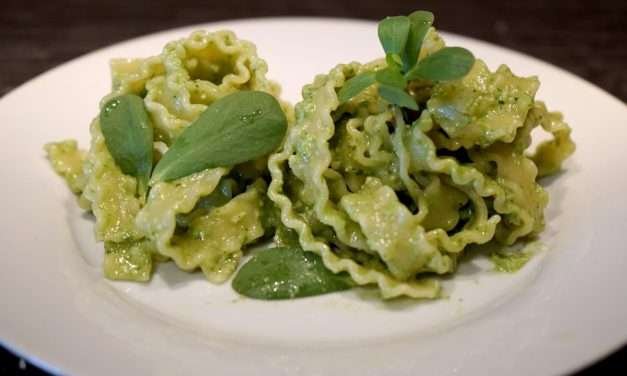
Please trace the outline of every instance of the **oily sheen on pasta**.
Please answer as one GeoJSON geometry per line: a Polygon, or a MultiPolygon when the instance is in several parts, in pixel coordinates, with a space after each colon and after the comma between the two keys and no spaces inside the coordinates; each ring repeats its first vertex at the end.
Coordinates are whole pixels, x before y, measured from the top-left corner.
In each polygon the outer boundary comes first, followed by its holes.
{"type": "MultiPolygon", "coordinates": [[[[558,113],[549,112],[543,103],[534,99],[540,82],[534,77],[517,77],[504,65],[491,72],[483,61],[477,59],[469,73],[459,80],[436,82],[417,79],[409,83],[409,92],[420,106],[418,111],[402,111],[384,100],[374,85],[342,104],[337,95],[349,79],[366,72],[378,71],[387,65],[383,60],[363,65],[356,63],[339,65],[304,88],[302,101],[296,105],[296,119],[282,148],[270,157],[268,164],[272,177],[267,196],[280,208],[282,224],[297,232],[301,248],[319,254],[327,268],[336,273],[345,272],[359,285],[376,285],[384,298],[403,296],[432,299],[440,294],[439,284],[433,276],[453,273],[464,250],[468,245],[495,242],[507,245],[536,236],[544,227],[544,210],[548,202],[548,194],[537,182],[537,178],[557,172],[563,160],[574,151],[569,128],[558,113]],[[538,126],[553,137],[531,151],[531,132],[538,126]]],[[[421,59],[444,47],[444,43],[432,27],[424,41],[421,59]]]]}
{"type": "MultiPolygon", "coordinates": [[[[154,261],[172,260],[182,269],[191,271],[200,268],[211,282],[221,282],[228,278],[236,269],[245,246],[261,239],[266,229],[262,221],[266,184],[262,178],[267,171],[265,158],[230,167],[210,168],[176,180],[156,183],[145,198],[137,194],[137,179],[122,172],[115,162],[105,143],[99,120],[97,117],[91,124],[91,145],[88,152],[79,150],[75,141],[65,141],[46,145],[47,154],[55,170],[64,177],[74,193],[78,194],[81,207],[95,215],[95,236],[105,245],[104,274],[111,279],[145,281],[150,278],[154,261]]],[[[112,91],[101,101],[101,107],[111,99],[124,94],[135,94],[141,96],[153,127],[154,139],[153,153],[157,161],[184,130],[213,102],[237,91],[262,91],[278,98],[279,86],[266,78],[267,65],[257,54],[254,44],[239,39],[230,31],[195,32],[187,38],[167,44],[160,55],[143,59],[122,59],[111,61],[112,91]]],[[[289,105],[282,104],[284,111],[290,113],[289,105]]]]}

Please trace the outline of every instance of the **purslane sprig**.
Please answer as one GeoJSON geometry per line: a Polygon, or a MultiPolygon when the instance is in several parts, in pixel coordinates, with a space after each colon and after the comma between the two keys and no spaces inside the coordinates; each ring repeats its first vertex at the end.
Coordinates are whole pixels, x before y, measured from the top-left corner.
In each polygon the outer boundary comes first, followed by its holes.
{"type": "Polygon", "coordinates": [[[277,148],[282,140],[287,129],[287,120],[277,100],[270,94],[259,91],[243,91],[230,94],[212,103],[174,142],[155,167],[150,180],[151,186],[161,181],[169,181],[190,175],[208,168],[231,166],[258,158],[271,152],[277,148]]]}
{"type": "Polygon", "coordinates": [[[343,103],[349,100],[373,84],[378,84],[378,94],[391,104],[414,110],[418,110],[418,105],[412,96],[406,90],[409,81],[419,79],[433,81],[444,81],[462,78],[470,71],[474,62],[474,57],[470,51],[460,47],[445,47],[422,59],[419,59],[420,53],[425,36],[433,23],[434,17],[432,13],[427,11],[416,11],[407,16],[401,16],[387,17],[378,24],[378,36],[386,56],[387,67],[375,72],[366,72],[349,79],[340,90],[338,94],[339,101],[343,103]]]}
{"type": "Polygon", "coordinates": [[[138,196],[144,198],[150,186],[162,181],[169,181],[193,174],[205,169],[223,166],[231,166],[258,158],[276,149],[284,137],[287,127],[287,119],[277,100],[268,93],[257,91],[242,91],[230,94],[212,103],[191,125],[187,127],[153,168],[153,131],[150,119],[141,97],[131,94],[125,94],[114,98],[105,104],[100,114],[100,123],[106,145],[116,163],[123,173],[138,178],[138,196]]]}

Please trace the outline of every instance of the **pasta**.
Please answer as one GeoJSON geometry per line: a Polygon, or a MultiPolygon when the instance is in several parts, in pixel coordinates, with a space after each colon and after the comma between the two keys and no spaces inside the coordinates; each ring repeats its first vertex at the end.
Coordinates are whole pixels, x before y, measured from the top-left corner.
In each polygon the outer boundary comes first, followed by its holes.
{"type": "MultiPolygon", "coordinates": [[[[262,209],[266,186],[261,176],[266,175],[265,158],[228,168],[211,168],[174,181],[156,184],[145,199],[137,195],[137,179],[122,172],[107,149],[98,118],[91,123],[91,145],[88,152],[80,151],[74,140],[48,144],[45,148],[54,168],[67,182],[73,192],[78,194],[81,207],[92,212],[96,218],[95,237],[105,244],[104,275],[111,279],[145,281],[150,278],[154,262],[172,259],[181,269],[190,271],[200,268],[212,282],[222,282],[234,272],[245,247],[263,237],[266,230],[262,223],[262,209]],[[221,202],[210,202],[206,199],[213,194],[222,197],[221,202]],[[232,184],[228,192],[219,189],[232,184]]],[[[257,55],[253,44],[239,39],[230,31],[196,32],[187,38],[167,44],[160,55],[143,59],[121,59],[112,61],[112,92],[102,99],[102,107],[110,98],[129,93],[141,95],[154,127],[155,137],[153,152],[157,159],[166,152],[174,140],[214,101],[236,91],[254,90],[266,92],[278,98],[279,86],[266,78],[267,66],[257,55]]],[[[285,113],[291,113],[289,105],[281,103],[285,113]]]]}
{"type": "MultiPolygon", "coordinates": [[[[544,229],[548,194],[537,182],[542,177],[556,173],[576,148],[560,113],[552,112],[534,98],[540,82],[534,77],[517,77],[504,64],[493,71],[466,50],[447,47],[434,28],[426,26],[411,61],[407,62],[411,49],[393,52],[398,39],[385,36],[403,28],[388,26],[397,21],[410,33],[409,18],[398,17],[382,21],[379,35],[387,57],[365,64],[340,64],[302,89],[303,100],[293,109],[279,98],[279,86],[266,78],[267,67],[250,42],[239,40],[231,31],[199,32],[167,44],[160,55],[142,59],[112,60],[112,91],[101,100],[101,115],[90,124],[91,144],[88,151],[81,151],[72,139],[44,146],[53,168],[79,198],[79,205],[95,216],[95,238],[105,243],[104,276],[114,280],[149,281],[157,262],[173,261],[183,271],[201,270],[210,282],[223,283],[235,273],[247,248],[273,237],[278,246],[317,255],[290,253],[290,259],[309,273],[302,290],[276,276],[262,277],[281,285],[280,290],[263,287],[255,278],[265,270],[264,261],[256,264],[261,270],[249,270],[238,286],[268,293],[267,299],[313,295],[363,285],[375,286],[386,299],[397,297],[434,298],[440,296],[439,276],[455,273],[466,247],[494,242],[507,246],[536,237],[544,229]],[[539,127],[552,137],[531,150],[531,132],[539,127]],[[439,68],[446,57],[458,59],[448,72],[439,68]],[[236,108],[253,99],[262,107],[236,108]],[[233,148],[241,142],[255,143],[254,147],[233,148]],[[134,174],[147,166],[147,176],[134,174]],[[222,147],[208,148],[206,139],[222,147]],[[232,163],[211,164],[211,158],[232,163]],[[466,63],[464,74],[454,71],[466,63]],[[189,134],[207,136],[199,141],[189,134]],[[250,149],[253,157],[240,157],[250,149]]],[[[428,12],[414,12],[410,17],[422,20],[430,25],[434,17],[428,12]]],[[[264,260],[280,257],[282,250],[277,249],[264,260]]],[[[523,266],[526,256],[511,265],[523,266]]]]}
{"type": "MultiPolygon", "coordinates": [[[[303,101],[296,105],[296,123],[290,130],[283,148],[268,159],[272,178],[268,195],[280,209],[283,224],[297,232],[302,247],[321,256],[326,267],[335,272],[347,272],[358,285],[376,284],[385,299],[403,295],[420,298],[433,298],[439,295],[438,281],[431,276],[454,273],[459,257],[467,245],[496,241],[507,245],[537,235],[544,227],[543,211],[548,202],[547,192],[536,182],[538,177],[556,172],[564,159],[574,151],[569,129],[559,114],[548,112],[544,104],[533,99],[539,84],[537,79],[517,77],[504,65],[492,73],[481,60],[477,60],[464,79],[434,83],[418,79],[410,83],[410,92],[421,107],[409,119],[383,99],[372,86],[345,103],[339,103],[338,92],[348,80],[366,72],[377,71],[386,65],[382,60],[364,65],[356,63],[339,65],[303,89],[303,101]],[[527,154],[533,129],[539,125],[555,138],[540,145],[534,154],[527,154]]],[[[424,43],[422,54],[428,55],[445,46],[432,28],[426,40],[441,43],[424,43]]]]}

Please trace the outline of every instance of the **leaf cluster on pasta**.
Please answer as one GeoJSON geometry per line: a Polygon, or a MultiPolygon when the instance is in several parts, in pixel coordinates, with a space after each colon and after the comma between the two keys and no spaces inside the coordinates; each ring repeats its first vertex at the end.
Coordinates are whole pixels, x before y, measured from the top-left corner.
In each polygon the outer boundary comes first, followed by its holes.
{"type": "MultiPolygon", "coordinates": [[[[88,152],[79,150],[75,141],[65,141],[46,145],[46,150],[55,170],[65,178],[73,192],[78,193],[80,206],[95,215],[95,236],[105,244],[104,272],[107,278],[142,281],[150,279],[154,261],[172,260],[183,270],[201,269],[210,281],[221,282],[228,278],[236,269],[245,246],[262,239],[268,227],[264,218],[268,212],[266,195],[266,158],[231,167],[208,169],[174,181],[156,183],[146,199],[137,196],[137,179],[121,172],[107,149],[98,118],[91,123],[91,145],[88,152]]],[[[230,31],[194,32],[187,38],[167,44],[160,55],[144,59],[120,59],[111,62],[113,87],[111,93],[102,99],[101,106],[115,96],[131,93],[142,96],[155,133],[154,154],[157,161],[179,135],[214,101],[236,91],[253,90],[266,92],[278,98],[280,90],[278,85],[266,78],[267,65],[257,54],[254,44],[239,39],[230,31]]],[[[291,108],[285,102],[280,102],[289,119],[291,108]]]]}
{"type": "MultiPolygon", "coordinates": [[[[419,111],[402,111],[382,100],[374,85],[344,104],[338,100],[338,92],[348,80],[362,73],[381,69],[386,64],[382,60],[363,65],[356,63],[339,65],[304,88],[302,102],[296,105],[296,122],[289,130],[284,146],[268,160],[272,179],[267,195],[281,209],[281,223],[297,232],[302,247],[321,256],[325,266],[334,272],[346,272],[360,285],[376,284],[384,298],[401,296],[436,298],[440,291],[437,279],[430,276],[455,272],[460,255],[468,245],[496,241],[506,245],[537,235],[544,227],[544,210],[548,202],[547,192],[537,183],[537,178],[557,172],[563,160],[574,151],[569,128],[559,113],[549,112],[543,103],[533,99],[540,83],[535,77],[517,78],[505,65],[492,72],[478,59],[468,75],[459,80],[438,83],[416,80],[410,83],[410,93],[420,106],[419,111]],[[532,130],[540,126],[553,137],[530,152],[532,130]]],[[[444,44],[432,27],[420,52],[423,57],[443,48],[444,44]]]]}

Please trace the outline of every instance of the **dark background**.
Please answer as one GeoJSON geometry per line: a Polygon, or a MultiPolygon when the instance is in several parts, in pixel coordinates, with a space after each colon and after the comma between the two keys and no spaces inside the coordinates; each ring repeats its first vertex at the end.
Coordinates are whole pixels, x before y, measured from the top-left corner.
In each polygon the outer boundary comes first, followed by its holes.
{"type": "MultiPolygon", "coordinates": [[[[436,14],[436,26],[440,29],[481,39],[523,52],[559,66],[599,86],[623,101],[627,101],[627,0],[590,1],[578,0],[525,0],[521,1],[493,0],[459,1],[355,0],[349,1],[307,0],[296,1],[278,0],[261,1],[191,2],[183,0],[123,1],[83,1],[79,0],[47,1],[3,0],[0,9],[0,96],[39,74],[61,63],[98,48],[123,40],[157,31],[191,24],[238,18],[299,15],[360,18],[376,20],[388,15],[406,14],[417,9],[428,9],[436,14]]],[[[43,374],[32,366],[20,367],[19,360],[0,348],[0,374],[43,374]]],[[[586,374],[591,371],[614,372],[627,368],[627,347],[581,373],[586,374]]]]}
{"type": "Polygon", "coordinates": [[[485,40],[532,55],[566,69],[590,81],[623,100],[627,100],[627,0],[591,0],[461,0],[412,1],[404,0],[359,0],[347,1],[311,0],[290,1],[284,0],[253,1],[189,2],[185,0],[122,1],[82,0],[44,1],[3,0],[0,11],[0,95],[42,72],[63,62],[95,49],[123,40],[157,31],[190,24],[237,18],[296,15],[379,19],[386,15],[406,14],[418,8],[431,10],[435,13],[437,28],[485,40]]]}

